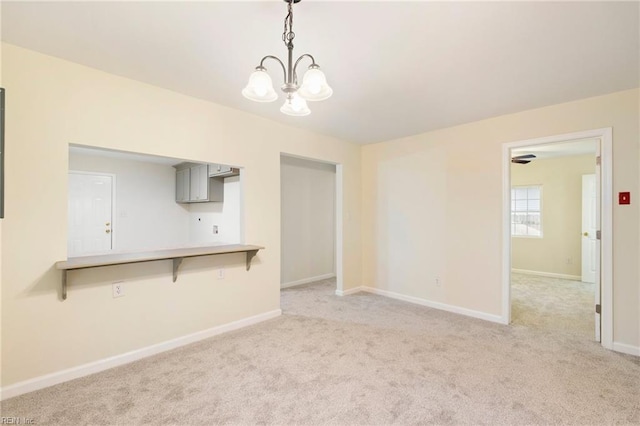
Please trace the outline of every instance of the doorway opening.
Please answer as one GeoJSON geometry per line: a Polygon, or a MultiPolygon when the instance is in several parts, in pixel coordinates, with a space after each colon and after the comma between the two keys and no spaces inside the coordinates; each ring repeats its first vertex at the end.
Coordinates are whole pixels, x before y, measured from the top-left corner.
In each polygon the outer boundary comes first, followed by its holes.
{"type": "Polygon", "coordinates": [[[607,349],[612,347],[612,262],[611,239],[612,203],[611,172],[611,128],[503,144],[503,233],[503,322],[526,325],[551,331],[560,330],[600,341],[607,349]]]}
{"type": "Polygon", "coordinates": [[[342,165],[286,154],[281,154],[281,179],[281,289],[292,288],[322,282],[332,293],[342,289],[342,203],[340,194],[342,193],[342,165]]]}
{"type": "Polygon", "coordinates": [[[240,244],[244,244],[243,167],[207,161],[164,157],[148,154],[113,150],[73,144],[69,146],[68,224],[68,258],[80,256],[151,251],[162,249],[240,244]]]}

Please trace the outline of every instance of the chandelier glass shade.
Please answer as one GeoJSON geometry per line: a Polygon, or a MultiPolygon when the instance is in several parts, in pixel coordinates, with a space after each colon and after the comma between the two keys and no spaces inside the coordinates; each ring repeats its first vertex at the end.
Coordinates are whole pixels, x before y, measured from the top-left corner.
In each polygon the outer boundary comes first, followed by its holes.
{"type": "Polygon", "coordinates": [[[242,92],[245,97],[256,102],[270,102],[276,100],[278,96],[274,90],[272,80],[268,73],[263,69],[257,69],[250,75],[249,82],[242,92]]]}
{"type": "Polygon", "coordinates": [[[296,116],[304,116],[309,115],[311,111],[309,109],[305,99],[301,97],[298,93],[295,92],[288,94],[284,104],[280,109],[280,111],[287,115],[296,116]]]}
{"type": "Polygon", "coordinates": [[[316,64],[316,66],[312,65],[304,75],[302,84],[299,89],[298,92],[303,98],[309,101],[321,101],[327,99],[332,95],[333,91],[326,82],[326,78],[324,74],[316,64]]]}
{"type": "Polygon", "coordinates": [[[302,55],[293,63],[293,40],[295,36],[293,29],[293,12],[292,5],[301,0],[284,0],[288,5],[288,12],[284,22],[284,30],[282,37],[284,43],[288,50],[287,66],[275,56],[268,55],[263,58],[250,76],[248,84],[242,91],[243,96],[253,101],[260,102],[273,102],[279,97],[274,89],[272,80],[264,66],[264,62],[268,59],[274,60],[280,64],[284,73],[284,83],[281,88],[286,95],[285,103],[279,110],[285,114],[295,116],[305,116],[311,113],[306,101],[321,101],[330,97],[334,92],[327,83],[326,78],[311,54],[302,55]],[[298,63],[306,57],[312,61],[302,79],[302,83],[298,85],[297,69],[298,63]]]}

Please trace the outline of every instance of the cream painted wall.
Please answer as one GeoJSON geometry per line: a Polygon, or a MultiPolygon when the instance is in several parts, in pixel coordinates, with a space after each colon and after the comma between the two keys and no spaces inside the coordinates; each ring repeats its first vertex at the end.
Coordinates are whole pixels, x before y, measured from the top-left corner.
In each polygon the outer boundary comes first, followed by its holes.
{"type": "Polygon", "coordinates": [[[511,185],[542,185],[542,220],[543,238],[519,237],[512,237],[512,268],[533,271],[576,276],[581,277],[582,209],[582,174],[595,174],[595,154],[588,155],[535,160],[526,165],[511,164],[511,185]]]}
{"type": "MultiPolygon", "coordinates": [[[[364,146],[362,150],[363,190],[363,284],[381,289],[501,317],[502,297],[502,145],[509,142],[607,127],[613,127],[613,192],[628,191],[638,195],[639,170],[638,153],[640,136],[639,127],[639,90],[635,89],[603,96],[512,114],[387,142],[364,146]],[[442,286],[435,285],[435,277],[441,277],[442,286]]],[[[640,347],[640,321],[638,301],[640,284],[637,262],[639,255],[639,203],[627,206],[613,206],[613,240],[614,262],[613,300],[614,342],[640,347]]]]}
{"type": "Polygon", "coordinates": [[[283,156],[281,162],[281,210],[282,214],[281,233],[282,254],[281,263],[281,286],[286,287],[313,278],[335,273],[335,190],[336,174],[334,165],[308,161],[301,159],[283,156]]]}
{"type": "Polygon", "coordinates": [[[113,220],[114,251],[124,251],[143,250],[178,247],[189,245],[189,205],[175,203],[175,170],[172,166],[96,155],[88,155],[69,152],[69,170],[115,174],[115,208],[113,220]]]}
{"type": "Polygon", "coordinates": [[[12,45],[2,44],[2,78],[8,92],[7,129],[7,212],[2,231],[2,386],[117,355],[230,322],[279,309],[280,267],[280,156],[283,152],[343,165],[344,239],[344,289],[361,286],[360,194],[361,190],[360,146],[280,124],[242,112],[33,52],[12,45]],[[246,272],[242,253],[184,260],[178,282],[173,284],[169,260],[70,272],[69,299],[60,301],[60,272],[54,269],[55,262],[66,258],[66,242],[68,145],[72,143],[193,160],[243,165],[245,242],[264,246],[246,272]],[[110,282],[125,279],[125,297],[112,299],[110,282]],[[226,266],[225,280],[214,279],[216,265],[226,266]]]}

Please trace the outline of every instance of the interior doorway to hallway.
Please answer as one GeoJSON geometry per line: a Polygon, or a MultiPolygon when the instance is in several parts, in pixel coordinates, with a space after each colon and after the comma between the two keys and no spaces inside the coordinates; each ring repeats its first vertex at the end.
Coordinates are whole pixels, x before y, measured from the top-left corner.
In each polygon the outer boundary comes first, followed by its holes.
{"type": "Polygon", "coordinates": [[[281,155],[281,288],[296,286],[324,280],[334,280],[334,291],[339,284],[339,258],[337,249],[340,236],[338,232],[339,212],[340,206],[337,201],[337,192],[340,182],[338,166],[334,164],[285,155],[281,155]]]}

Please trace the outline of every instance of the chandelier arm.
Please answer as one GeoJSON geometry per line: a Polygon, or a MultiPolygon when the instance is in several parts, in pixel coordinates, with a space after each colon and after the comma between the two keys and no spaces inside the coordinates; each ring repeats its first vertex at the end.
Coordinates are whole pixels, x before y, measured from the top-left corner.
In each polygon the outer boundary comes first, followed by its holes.
{"type": "Polygon", "coordinates": [[[247,87],[242,91],[243,95],[249,99],[260,102],[268,102],[274,100],[277,96],[273,91],[273,85],[270,77],[260,73],[267,70],[264,66],[266,59],[273,59],[279,63],[283,71],[284,83],[280,88],[286,95],[285,104],[281,107],[280,111],[288,115],[301,116],[308,115],[310,111],[306,104],[306,100],[324,100],[333,94],[331,88],[326,85],[326,79],[316,63],[314,56],[304,53],[293,63],[293,54],[295,33],[293,29],[293,5],[302,0],[284,0],[287,4],[287,14],[284,20],[282,39],[288,51],[285,63],[277,57],[272,55],[268,55],[262,58],[255,72],[251,74],[247,87]],[[303,97],[298,92],[297,65],[305,58],[309,58],[312,64],[307,68],[314,72],[310,76],[315,73],[315,80],[324,85],[318,93],[314,92],[303,97]]]}
{"type": "Polygon", "coordinates": [[[312,62],[311,66],[317,66],[317,65],[313,56],[306,53],[302,55],[297,59],[293,68],[293,75],[294,83],[297,84],[297,74],[296,72],[298,64],[302,59],[306,57],[310,58],[312,62]]]}
{"type": "Polygon", "coordinates": [[[261,68],[262,69],[267,69],[265,68],[264,68],[263,64],[266,59],[273,59],[277,61],[281,66],[283,70],[284,80],[286,83],[287,81],[287,71],[285,66],[283,62],[278,58],[272,55],[268,55],[264,57],[263,57],[260,63],[259,67],[255,68],[257,69],[261,68]]]}

